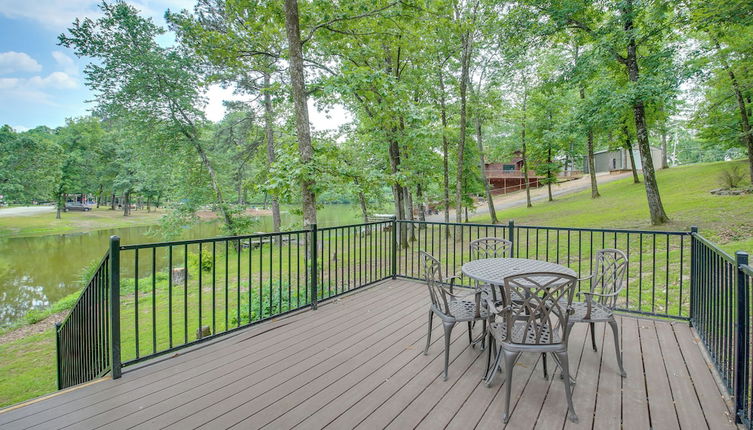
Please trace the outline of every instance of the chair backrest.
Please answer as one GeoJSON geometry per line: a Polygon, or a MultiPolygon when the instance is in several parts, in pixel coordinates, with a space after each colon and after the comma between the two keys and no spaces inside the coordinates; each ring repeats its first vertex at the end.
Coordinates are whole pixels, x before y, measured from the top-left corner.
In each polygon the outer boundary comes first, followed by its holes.
{"type": "Polygon", "coordinates": [[[419,251],[421,258],[425,277],[429,291],[432,304],[441,312],[451,317],[449,305],[450,298],[445,286],[441,264],[435,257],[423,251],[419,251]]]}
{"type": "Polygon", "coordinates": [[[471,258],[474,259],[511,257],[512,246],[512,242],[506,239],[491,237],[481,238],[470,242],[471,258]]]}
{"type": "Polygon", "coordinates": [[[571,313],[571,306],[575,289],[577,284],[577,278],[569,275],[554,273],[537,272],[515,275],[505,278],[503,291],[505,303],[509,303],[504,313],[504,323],[507,327],[508,339],[510,343],[526,345],[545,345],[560,344],[566,342],[568,321],[571,313]],[[525,334],[520,338],[512,334],[520,330],[525,330],[525,334]]]}
{"type": "Polygon", "coordinates": [[[591,283],[591,292],[615,295],[608,297],[603,297],[595,296],[593,299],[610,308],[616,307],[617,295],[626,285],[626,277],[628,262],[626,254],[618,249],[608,248],[597,251],[595,256],[596,264],[591,283]]]}

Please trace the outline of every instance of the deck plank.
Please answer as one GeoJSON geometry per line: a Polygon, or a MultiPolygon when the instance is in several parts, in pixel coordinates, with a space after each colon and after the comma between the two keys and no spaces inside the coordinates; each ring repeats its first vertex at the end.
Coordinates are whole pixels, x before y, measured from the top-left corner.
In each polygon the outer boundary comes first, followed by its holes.
{"type": "Polygon", "coordinates": [[[714,379],[713,372],[713,366],[705,360],[701,351],[702,345],[699,338],[695,335],[692,329],[686,324],[679,323],[672,326],[677,338],[679,347],[689,371],[690,376],[696,389],[700,403],[709,426],[714,429],[736,428],[734,421],[734,417],[725,401],[719,386],[714,379]]]}
{"type": "Polygon", "coordinates": [[[622,380],[622,391],[623,427],[629,429],[642,429],[650,427],[650,423],[642,355],[637,319],[625,317],[621,317],[621,328],[623,361],[627,377],[622,380]]]}
{"type": "Polygon", "coordinates": [[[702,410],[686,365],[682,357],[671,326],[669,322],[655,322],[659,342],[667,371],[671,389],[681,428],[687,429],[700,428],[708,425],[702,410]]]}
{"type": "Polygon", "coordinates": [[[506,427],[501,421],[504,376],[499,373],[490,388],[481,381],[486,365],[486,353],[469,347],[465,325],[458,325],[452,334],[450,380],[442,381],[444,343],[438,318],[434,320],[433,341],[427,357],[422,354],[426,331],[428,298],[424,284],[402,280],[385,282],[320,306],[318,311],[304,311],[253,326],[167,357],[129,368],[121,379],[100,382],[5,412],[0,411],[0,429],[45,428],[178,428],[259,428],[281,429],[417,428],[426,429],[633,428],[736,428],[724,397],[715,379],[715,370],[706,360],[699,341],[687,324],[619,316],[622,348],[627,378],[619,378],[610,330],[603,324],[597,324],[598,352],[592,352],[586,324],[577,324],[570,339],[571,371],[575,373],[574,402],[580,421],[577,425],[566,420],[566,404],[561,381],[550,362],[551,379],[543,380],[540,354],[524,354],[516,365],[512,382],[511,421],[506,427]]]}
{"type": "Polygon", "coordinates": [[[652,428],[672,430],[680,428],[671,390],[658,341],[654,320],[639,320],[640,339],[642,347],[648,398],[652,428]]]}

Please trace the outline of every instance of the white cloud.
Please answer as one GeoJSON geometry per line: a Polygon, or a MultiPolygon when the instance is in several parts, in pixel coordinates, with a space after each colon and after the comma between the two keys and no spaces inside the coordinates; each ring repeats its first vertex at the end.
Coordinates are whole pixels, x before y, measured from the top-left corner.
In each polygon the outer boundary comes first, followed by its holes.
{"type": "Polygon", "coordinates": [[[36,76],[29,78],[0,78],[0,99],[9,101],[14,100],[21,101],[25,103],[37,103],[47,105],[59,105],[54,99],[48,91],[55,90],[66,90],[75,89],[78,85],[75,79],[63,72],[54,72],[46,76],[36,76]]]}
{"type": "MultiPolygon", "coordinates": [[[[77,18],[82,18],[86,17],[93,18],[100,16],[100,12],[98,6],[99,2],[94,0],[28,0],[24,1],[14,0],[0,0],[0,14],[11,19],[24,19],[35,22],[50,30],[58,32],[65,31],[73,22],[77,18]]],[[[185,8],[191,10],[194,4],[195,0],[130,0],[129,3],[141,11],[143,15],[153,18],[158,24],[163,24],[164,11],[168,8],[177,10],[185,8]]]]}
{"type": "Polygon", "coordinates": [[[6,74],[20,72],[32,72],[32,73],[41,71],[42,67],[37,61],[27,54],[22,52],[9,51],[7,52],[0,53],[0,74],[6,74]]]}
{"type": "Polygon", "coordinates": [[[60,51],[52,51],[52,55],[58,65],[66,74],[74,76],[79,74],[79,70],[78,66],[75,62],[71,57],[60,51]]]}
{"type": "Polygon", "coordinates": [[[223,88],[218,85],[210,85],[204,96],[207,98],[207,103],[204,109],[207,119],[214,122],[222,120],[226,111],[223,101],[227,100],[231,100],[235,101],[244,99],[244,97],[234,94],[233,88],[223,88]]]}

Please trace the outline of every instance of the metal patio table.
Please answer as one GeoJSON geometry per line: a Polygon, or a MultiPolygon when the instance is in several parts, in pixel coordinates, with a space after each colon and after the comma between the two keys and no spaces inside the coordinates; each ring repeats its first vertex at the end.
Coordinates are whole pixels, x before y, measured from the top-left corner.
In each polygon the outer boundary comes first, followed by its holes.
{"type": "Polygon", "coordinates": [[[575,271],[559,264],[539,260],[518,258],[489,258],[474,260],[463,264],[461,270],[464,275],[483,284],[498,285],[503,285],[505,278],[513,275],[517,275],[525,273],[540,272],[556,273],[573,276],[578,276],[575,271]]]}

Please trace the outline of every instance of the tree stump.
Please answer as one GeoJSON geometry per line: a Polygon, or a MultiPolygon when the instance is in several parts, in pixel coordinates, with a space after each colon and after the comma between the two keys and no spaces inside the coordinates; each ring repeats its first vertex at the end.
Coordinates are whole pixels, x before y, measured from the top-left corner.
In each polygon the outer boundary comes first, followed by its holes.
{"type": "Polygon", "coordinates": [[[196,330],[196,339],[202,339],[202,338],[210,336],[212,334],[209,326],[202,326],[196,330]]]}
{"type": "Polygon", "coordinates": [[[173,268],[172,271],[172,280],[173,284],[180,284],[184,282],[187,278],[188,274],[186,268],[173,268]]]}

